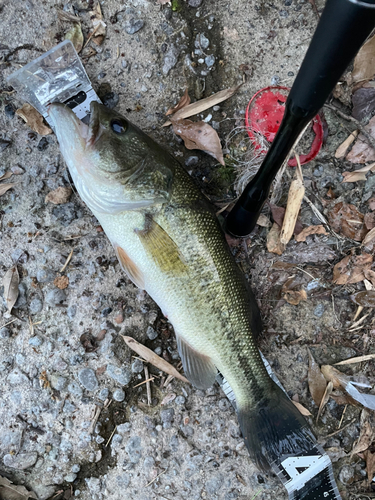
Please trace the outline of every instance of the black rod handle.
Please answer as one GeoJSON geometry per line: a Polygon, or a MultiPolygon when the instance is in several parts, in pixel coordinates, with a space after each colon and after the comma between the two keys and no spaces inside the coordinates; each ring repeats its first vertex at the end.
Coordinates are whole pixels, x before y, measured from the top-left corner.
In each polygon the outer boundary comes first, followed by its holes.
{"type": "Polygon", "coordinates": [[[375,0],[327,0],[326,4],[315,32],[285,105],[285,114],[279,129],[259,170],[247,186],[234,207],[226,219],[226,231],[236,236],[246,236],[252,231],[264,204],[268,197],[271,185],[278,171],[288,156],[298,137],[305,127],[321,108],[341,76],[375,26],[375,0]]]}

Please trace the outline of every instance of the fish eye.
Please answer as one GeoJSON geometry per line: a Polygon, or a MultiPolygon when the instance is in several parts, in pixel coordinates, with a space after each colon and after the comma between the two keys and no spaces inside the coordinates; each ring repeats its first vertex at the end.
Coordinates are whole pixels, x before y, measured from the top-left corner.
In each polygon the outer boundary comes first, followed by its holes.
{"type": "Polygon", "coordinates": [[[126,130],[127,126],[125,125],[127,124],[122,121],[118,119],[115,119],[110,122],[110,126],[113,132],[114,132],[117,134],[123,134],[126,130]]]}

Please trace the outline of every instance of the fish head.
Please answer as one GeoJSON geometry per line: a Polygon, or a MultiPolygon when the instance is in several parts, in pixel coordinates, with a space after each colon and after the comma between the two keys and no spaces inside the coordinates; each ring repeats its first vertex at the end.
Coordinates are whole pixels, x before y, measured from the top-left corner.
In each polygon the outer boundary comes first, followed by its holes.
{"type": "Polygon", "coordinates": [[[49,115],[53,123],[62,154],[67,164],[79,194],[94,213],[116,213],[126,210],[134,210],[164,203],[169,199],[174,174],[174,159],[167,154],[150,138],[120,114],[96,102],[91,102],[90,110],[91,112],[89,124],[84,124],[67,105],[55,102],[49,106],[49,115]]]}

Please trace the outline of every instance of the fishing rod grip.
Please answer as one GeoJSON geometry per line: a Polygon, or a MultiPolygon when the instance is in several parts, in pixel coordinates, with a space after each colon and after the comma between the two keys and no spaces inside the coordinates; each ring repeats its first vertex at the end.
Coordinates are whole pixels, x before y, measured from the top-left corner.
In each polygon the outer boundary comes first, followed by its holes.
{"type": "Polygon", "coordinates": [[[303,129],[321,108],[341,76],[375,26],[375,0],[327,0],[326,4],[311,42],[291,90],[285,105],[285,114],[279,129],[259,170],[253,179],[249,183],[226,219],[226,231],[236,236],[246,236],[253,230],[263,206],[268,197],[271,185],[278,171],[283,164],[303,129]]]}

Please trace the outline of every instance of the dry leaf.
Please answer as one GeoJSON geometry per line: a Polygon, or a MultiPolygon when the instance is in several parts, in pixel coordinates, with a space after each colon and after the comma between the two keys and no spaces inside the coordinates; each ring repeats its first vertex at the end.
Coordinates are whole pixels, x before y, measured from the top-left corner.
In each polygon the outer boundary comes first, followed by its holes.
{"type": "MultiPolygon", "coordinates": [[[[216,93],[208,97],[188,105],[178,111],[174,116],[174,120],[180,119],[187,118],[202,112],[227,99],[234,95],[237,91],[242,85],[241,85],[223,90],[216,93]]],[[[171,121],[169,121],[165,123],[164,122],[163,126],[167,126],[171,124],[171,121]]]]}
{"type": "Polygon", "coordinates": [[[321,401],[316,419],[316,422],[318,422],[324,408],[328,401],[333,389],[333,384],[330,380],[327,385],[321,401]]]}
{"type": "Polygon", "coordinates": [[[353,83],[357,83],[366,80],[370,80],[375,74],[375,36],[373,36],[363,45],[354,60],[353,69],[352,74],[351,74],[353,83]]]}
{"type": "Polygon", "coordinates": [[[295,405],[302,415],[307,416],[311,416],[311,412],[301,404],[298,402],[292,400],[292,403],[295,405]]]}
{"type": "MultiPolygon", "coordinates": [[[[347,160],[353,163],[365,163],[375,161],[375,151],[369,143],[364,135],[360,134],[351,150],[346,157],[346,161],[347,160]]],[[[371,136],[375,138],[375,115],[364,128],[371,136]]]]}
{"type": "Polygon", "coordinates": [[[122,336],[127,345],[139,355],[144,358],[147,362],[155,366],[166,373],[185,382],[189,383],[189,381],[183,376],[170,364],[162,358],[157,355],[151,350],[139,343],[131,337],[126,336],[122,336]]]}
{"type": "Polygon", "coordinates": [[[335,153],[335,158],[340,159],[344,158],[350,146],[358,135],[359,131],[355,129],[348,137],[337,149],[335,153]]]}
{"type": "Polygon", "coordinates": [[[366,270],[364,273],[366,279],[370,281],[373,286],[375,287],[375,271],[370,270],[366,270]]]}
{"type": "Polygon", "coordinates": [[[258,225],[262,227],[270,227],[272,224],[268,217],[263,214],[260,214],[257,221],[257,225],[258,225]]]}
{"type": "Polygon", "coordinates": [[[80,23],[80,18],[75,16],[72,14],[68,12],[62,10],[58,10],[58,16],[59,20],[63,21],[76,23],[80,23]]]}
{"type": "Polygon", "coordinates": [[[364,120],[368,121],[373,114],[375,107],[375,88],[361,88],[355,91],[352,97],[352,102],[353,106],[352,111],[352,117],[361,122],[364,120]]]}
{"type": "Polygon", "coordinates": [[[365,272],[371,269],[373,260],[373,256],[369,254],[364,254],[357,256],[348,256],[334,266],[333,273],[333,282],[339,285],[352,284],[357,283],[365,279],[365,272]]]}
{"type": "Polygon", "coordinates": [[[91,18],[93,25],[93,31],[90,36],[97,45],[101,45],[103,41],[106,34],[106,25],[103,20],[103,17],[100,5],[99,1],[93,11],[90,11],[91,18]]]}
{"type": "Polygon", "coordinates": [[[6,303],[9,314],[16,303],[18,296],[19,292],[18,288],[19,282],[19,276],[17,266],[14,266],[8,270],[4,276],[3,281],[4,292],[4,296],[6,303]]]}
{"type": "Polygon", "coordinates": [[[337,363],[335,363],[335,366],[340,365],[344,365],[362,362],[368,361],[374,359],[375,359],[375,354],[368,354],[370,355],[365,355],[347,359],[337,363]]]}
{"type": "Polygon", "coordinates": [[[267,250],[272,253],[279,254],[277,255],[282,255],[283,252],[285,248],[284,247],[280,242],[280,228],[277,223],[274,223],[267,235],[267,250]]]}
{"type": "Polygon", "coordinates": [[[46,197],[45,198],[45,203],[50,202],[57,205],[67,203],[72,193],[72,189],[69,187],[58,187],[57,189],[48,193],[46,197]]]}
{"type": "Polygon", "coordinates": [[[304,196],[305,190],[302,177],[298,175],[298,169],[296,172],[296,178],[292,181],[289,189],[286,210],[280,235],[280,240],[281,244],[286,245],[290,240],[293,234],[301,206],[302,201],[304,196]]]}
{"type": "Polygon", "coordinates": [[[34,499],[38,499],[37,495],[33,492],[29,492],[24,486],[20,485],[14,485],[11,481],[4,477],[0,476],[0,498],[4,500],[26,500],[30,498],[34,499]]]}
{"type": "Polygon", "coordinates": [[[178,103],[175,107],[168,109],[167,113],[166,111],[166,116],[168,116],[175,113],[179,110],[185,107],[190,104],[191,100],[188,94],[188,89],[186,88],[184,95],[183,95],[178,103]]]}
{"type": "Polygon", "coordinates": [[[316,405],[319,407],[326,389],[327,383],[325,378],[321,372],[319,366],[316,362],[311,353],[308,349],[309,358],[308,381],[309,389],[312,397],[316,405]]]}
{"type": "Polygon", "coordinates": [[[71,41],[77,53],[78,53],[82,50],[84,39],[81,27],[81,25],[77,23],[75,24],[74,24],[70,30],[66,33],[65,38],[66,39],[71,41]]]}
{"type": "Polygon", "coordinates": [[[373,245],[375,242],[374,240],[375,236],[375,228],[373,228],[367,234],[363,240],[362,244],[364,247],[368,247],[371,251],[373,246],[373,245]]]}
{"type": "Polygon", "coordinates": [[[43,116],[33,107],[30,104],[26,103],[22,107],[16,110],[16,114],[18,114],[26,123],[29,127],[40,135],[47,135],[53,133],[49,126],[45,125],[43,120],[43,116]]]}
{"type": "Polygon", "coordinates": [[[371,163],[373,164],[367,165],[367,166],[352,172],[343,172],[344,179],[341,183],[353,182],[362,181],[366,181],[366,173],[370,172],[375,172],[375,163],[371,163]]]}
{"type": "Polygon", "coordinates": [[[201,150],[209,154],[218,160],[223,165],[225,165],[220,140],[216,131],[209,125],[203,121],[197,122],[193,122],[190,120],[182,120],[180,119],[176,120],[173,116],[172,123],[174,132],[184,140],[185,146],[189,150],[196,149],[201,150]]]}
{"type": "Polygon", "coordinates": [[[173,401],[176,397],[176,394],[174,393],[170,393],[165,396],[160,404],[163,406],[168,404],[173,401]]]}
{"type": "MultiPolygon", "coordinates": [[[[283,226],[283,223],[286,211],[285,208],[281,207],[271,204],[269,204],[274,222],[277,223],[280,228],[283,226]]],[[[298,235],[303,229],[302,223],[297,219],[294,230],[294,235],[298,235]]]]}
{"type": "Polygon", "coordinates": [[[361,291],[352,295],[351,296],[351,300],[358,305],[362,307],[370,307],[374,308],[375,306],[375,291],[373,290],[368,290],[364,291],[361,291]]]}
{"type": "Polygon", "coordinates": [[[354,205],[343,202],[339,202],[328,212],[328,220],[334,231],[342,234],[347,237],[356,241],[362,241],[367,231],[366,227],[364,225],[364,216],[354,205]]]}
{"type": "Polygon", "coordinates": [[[375,212],[368,212],[370,213],[366,213],[364,217],[364,223],[367,229],[370,230],[374,228],[375,226],[375,212]]]}
{"type": "Polygon", "coordinates": [[[66,276],[60,276],[55,278],[54,283],[55,286],[60,289],[64,289],[68,287],[69,283],[69,278],[66,276]]]}
{"type": "Polygon", "coordinates": [[[16,185],[15,183],[11,183],[7,184],[0,184],[0,196],[1,196],[6,193],[9,189],[14,188],[12,187],[16,185]]]}
{"type": "Polygon", "coordinates": [[[315,234],[321,234],[326,235],[328,234],[323,225],[318,225],[314,226],[310,226],[303,229],[299,234],[295,236],[295,240],[298,242],[302,242],[306,241],[307,236],[309,236],[315,234]]]}
{"type": "Polygon", "coordinates": [[[7,171],[4,175],[0,177],[0,181],[5,180],[11,177],[14,174],[10,171],[7,171]]]}
{"type": "Polygon", "coordinates": [[[327,381],[331,381],[334,388],[337,388],[343,391],[348,396],[353,400],[351,403],[360,404],[366,408],[373,410],[375,410],[375,395],[369,394],[365,394],[361,393],[357,390],[355,386],[362,387],[362,388],[371,389],[372,388],[368,384],[360,383],[351,380],[351,378],[333,367],[329,365],[325,365],[321,367],[321,371],[326,379],[327,381]]]}
{"type": "Polygon", "coordinates": [[[369,484],[370,483],[375,480],[375,453],[372,453],[369,449],[364,452],[364,458],[366,462],[366,468],[368,480],[369,484]]]}
{"type": "Polygon", "coordinates": [[[366,410],[362,410],[360,421],[360,434],[359,438],[357,442],[353,447],[351,455],[357,454],[365,451],[369,448],[372,443],[373,439],[375,439],[375,434],[374,430],[372,426],[371,418],[371,414],[366,410]]]}
{"type": "Polygon", "coordinates": [[[283,297],[289,304],[293,305],[297,305],[302,301],[306,301],[307,299],[307,295],[305,289],[300,289],[302,290],[285,290],[284,293],[283,297]]]}
{"type": "Polygon", "coordinates": [[[369,199],[368,202],[370,210],[375,210],[375,197],[373,197],[369,199]]]}

